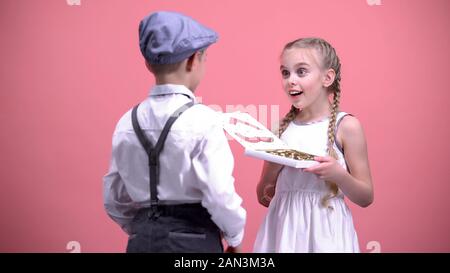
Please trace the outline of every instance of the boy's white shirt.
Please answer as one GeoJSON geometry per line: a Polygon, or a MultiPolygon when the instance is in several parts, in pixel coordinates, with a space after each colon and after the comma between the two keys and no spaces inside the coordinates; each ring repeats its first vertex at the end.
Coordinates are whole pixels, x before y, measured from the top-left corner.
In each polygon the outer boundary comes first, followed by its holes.
{"type": "MultiPolygon", "coordinates": [[[[163,204],[191,203],[201,202],[211,215],[212,219],[222,231],[225,239],[230,246],[237,246],[242,242],[246,217],[246,211],[241,207],[242,199],[235,191],[233,173],[234,160],[226,137],[223,130],[221,120],[221,114],[204,105],[199,104],[192,107],[184,112],[173,125],[167,138],[160,156],[160,179],[158,187],[158,197],[163,204]]],[[[123,228],[130,235],[129,225],[138,209],[149,206],[149,182],[148,157],[135,134],[132,126],[131,115],[131,109],[119,121],[113,134],[112,149],[112,155],[109,171],[104,177],[104,205],[109,216],[123,228]]],[[[186,86],[167,84],[153,86],[148,98],[140,104],[137,115],[140,126],[154,146],[163,127],[170,115],[177,109],[191,100],[195,101],[195,96],[186,86]]]]}

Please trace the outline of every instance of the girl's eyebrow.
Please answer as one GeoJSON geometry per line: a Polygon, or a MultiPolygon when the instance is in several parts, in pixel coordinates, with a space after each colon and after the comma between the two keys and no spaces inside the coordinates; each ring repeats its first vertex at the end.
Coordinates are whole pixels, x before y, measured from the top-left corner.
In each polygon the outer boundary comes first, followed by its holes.
{"type": "MultiPolygon", "coordinates": [[[[295,63],[294,67],[305,66],[310,66],[309,64],[304,62],[301,62],[296,64],[295,63]]],[[[280,71],[281,69],[285,69],[286,67],[285,68],[282,64],[280,67],[280,71]]]]}

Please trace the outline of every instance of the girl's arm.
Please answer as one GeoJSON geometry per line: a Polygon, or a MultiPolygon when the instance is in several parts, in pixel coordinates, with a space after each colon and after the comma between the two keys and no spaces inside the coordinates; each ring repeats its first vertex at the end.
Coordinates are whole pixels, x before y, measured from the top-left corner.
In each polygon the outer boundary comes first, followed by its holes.
{"type": "Polygon", "coordinates": [[[275,188],[278,175],[284,166],[274,163],[264,161],[264,164],[260,180],[257,186],[257,195],[259,203],[267,208],[269,205],[271,200],[275,193],[275,188]]]}
{"type": "Polygon", "coordinates": [[[348,172],[338,164],[336,160],[330,157],[316,157],[321,164],[304,170],[315,173],[322,179],[336,183],[345,195],[353,202],[362,207],[368,207],[373,201],[373,187],[368,158],[367,147],[366,141],[363,129],[360,123],[355,117],[347,116],[342,121],[338,133],[338,141],[340,138],[344,151],[344,155],[349,171],[348,172]]]}

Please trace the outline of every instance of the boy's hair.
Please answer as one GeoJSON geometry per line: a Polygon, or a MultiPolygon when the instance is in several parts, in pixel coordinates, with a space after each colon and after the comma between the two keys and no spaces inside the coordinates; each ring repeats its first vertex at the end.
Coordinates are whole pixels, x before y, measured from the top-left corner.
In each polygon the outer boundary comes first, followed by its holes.
{"type": "Polygon", "coordinates": [[[179,62],[171,64],[151,64],[147,62],[149,67],[150,67],[151,72],[155,75],[168,74],[177,71],[180,67],[182,63],[183,62],[179,62]]]}
{"type": "MultiPolygon", "coordinates": [[[[158,75],[172,73],[178,70],[183,62],[185,61],[183,59],[183,61],[170,64],[150,64],[150,62],[147,62],[151,70],[151,71],[154,75],[158,75]]],[[[192,54],[188,59],[192,57],[195,53],[200,52],[199,57],[202,58],[204,53],[206,49],[202,49],[192,54]]]]}
{"type": "MultiPolygon", "coordinates": [[[[334,81],[327,89],[329,92],[333,92],[333,101],[331,109],[331,115],[329,121],[327,148],[327,153],[333,158],[338,159],[336,151],[333,147],[336,137],[335,133],[336,119],[340,102],[341,90],[340,86],[341,76],[341,65],[335,49],[326,41],[324,39],[311,37],[312,38],[301,38],[288,43],[284,47],[283,52],[292,48],[299,48],[316,49],[321,57],[321,64],[323,69],[333,69],[336,75],[334,81]]],[[[299,110],[292,105],[290,110],[280,122],[279,131],[279,137],[285,131],[290,122],[294,120],[299,110]]],[[[337,195],[338,191],[337,185],[334,182],[326,181],[331,191],[332,192],[322,199],[322,205],[329,207],[328,203],[329,200],[337,195]]]]}

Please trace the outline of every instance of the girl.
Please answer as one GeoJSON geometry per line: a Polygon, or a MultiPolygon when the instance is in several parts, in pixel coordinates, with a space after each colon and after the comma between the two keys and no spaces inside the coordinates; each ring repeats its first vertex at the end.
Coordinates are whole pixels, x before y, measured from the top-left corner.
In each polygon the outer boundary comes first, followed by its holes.
{"type": "Polygon", "coordinates": [[[344,201],[344,195],[353,202],[364,208],[373,203],[373,190],[364,133],[361,125],[356,118],[344,112],[338,112],[341,92],[340,85],[340,62],[334,48],[325,40],[317,38],[302,38],[289,43],[283,49],[280,68],[284,90],[292,105],[291,109],[281,121],[279,135],[291,148],[317,155],[315,159],[320,164],[306,169],[297,169],[272,163],[265,162],[257,189],[258,201],[265,206],[269,206],[268,212],[258,232],[254,246],[254,252],[359,252],[358,240],[353,224],[351,213],[344,201]]]}

